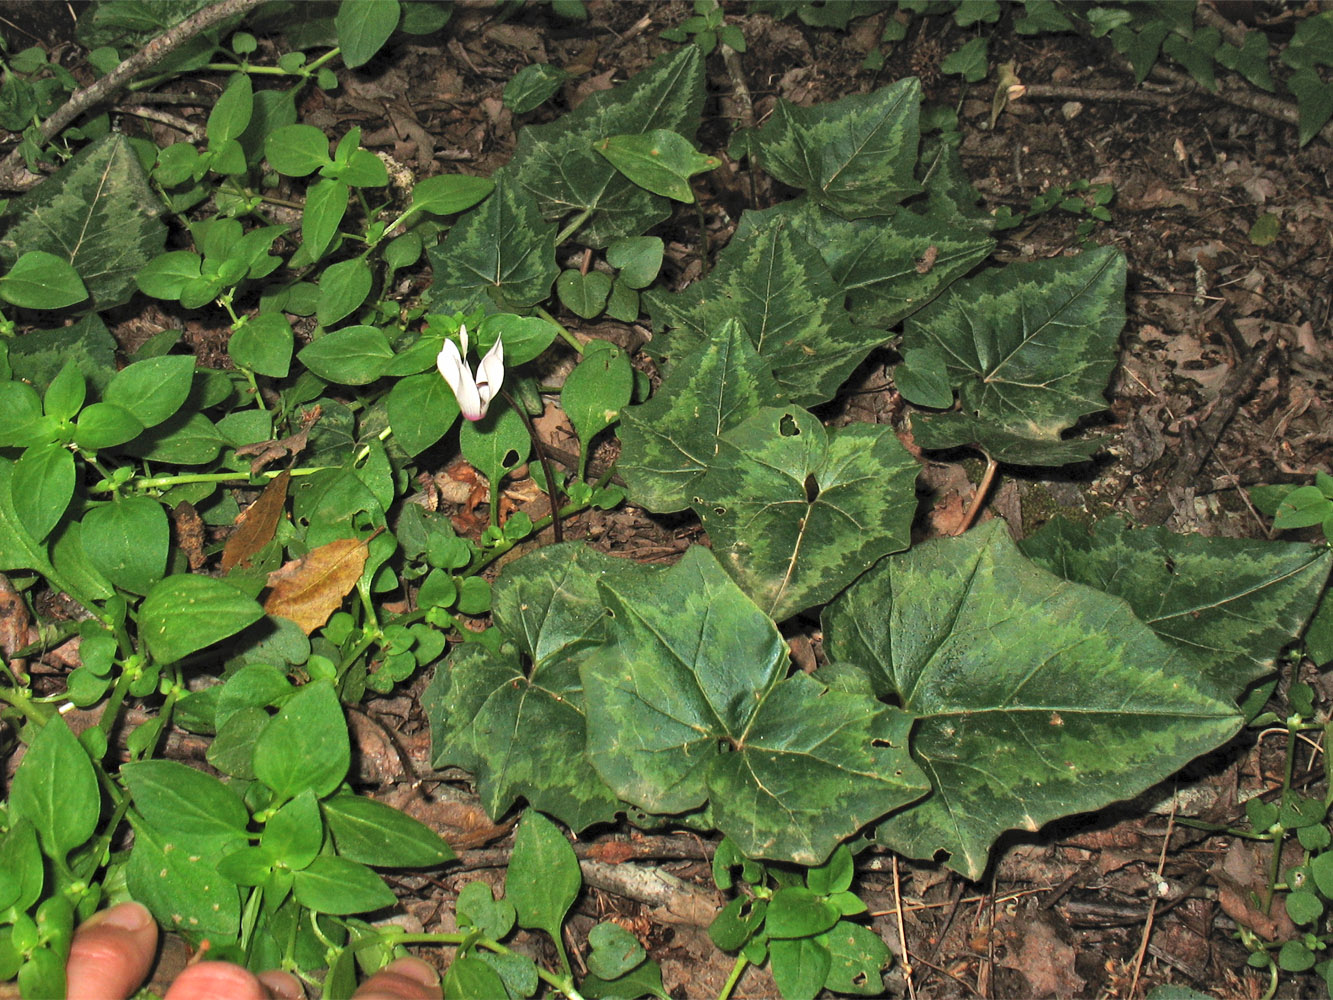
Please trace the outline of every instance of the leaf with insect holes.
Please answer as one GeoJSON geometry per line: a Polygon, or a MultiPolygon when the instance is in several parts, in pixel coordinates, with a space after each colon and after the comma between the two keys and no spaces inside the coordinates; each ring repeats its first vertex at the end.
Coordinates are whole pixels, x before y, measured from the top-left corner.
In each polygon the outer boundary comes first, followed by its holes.
{"type": "Polygon", "coordinates": [[[357,538],[340,538],[315,548],[302,557],[291,561],[269,575],[268,584],[271,589],[264,603],[264,612],[293,620],[307,636],[325,625],[332,614],[338,610],[361,576],[369,554],[368,541],[357,538]]]}

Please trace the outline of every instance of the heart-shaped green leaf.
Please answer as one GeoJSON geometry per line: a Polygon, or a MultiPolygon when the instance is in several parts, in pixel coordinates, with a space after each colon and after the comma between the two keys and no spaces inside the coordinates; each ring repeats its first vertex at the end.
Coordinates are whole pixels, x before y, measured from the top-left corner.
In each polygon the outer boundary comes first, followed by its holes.
{"type": "Polygon", "coordinates": [[[715,462],[720,445],[719,435],[780,398],[780,390],[738,320],[728,318],[698,352],[676,364],[650,402],[623,410],[619,436],[623,445],[619,466],[635,502],[656,513],[684,510],[691,503],[697,481],[715,462]]]}
{"type": "Polygon", "coordinates": [[[1242,722],[1234,707],[1213,697],[1199,678],[1195,661],[1161,640],[1117,598],[1061,579],[1028,562],[1009,538],[1004,522],[994,521],[960,538],[929,542],[884,560],[833,602],[824,613],[825,647],[832,662],[863,676],[874,694],[896,698],[917,719],[912,734],[912,755],[930,778],[934,794],[889,818],[878,830],[878,838],[911,857],[926,858],[946,849],[950,866],[974,879],[983,873],[991,844],[1007,828],[1034,831],[1053,818],[1094,809],[1135,794],[1233,736],[1242,722]]]}
{"type": "Polygon", "coordinates": [[[559,271],[555,258],[556,225],[543,221],[534,198],[501,172],[496,173],[497,186],[492,195],[457,221],[441,244],[427,251],[434,273],[430,298],[445,309],[466,310],[478,305],[486,292],[511,307],[528,307],[546,298],[559,271]]]}
{"type": "Polygon", "coordinates": [[[756,351],[764,359],[789,400],[806,407],[830,399],[855,366],[887,336],[882,330],[855,325],[843,304],[847,294],[836,282],[817,251],[782,217],[754,218],[758,213],[747,213],[710,276],[675,294],[648,292],[644,295],[656,329],[672,328],[664,337],[655,337],[648,348],[659,362],[669,366],[702,348],[727,319],[735,319],[745,328],[756,351]]]}
{"type": "Polygon", "coordinates": [[[951,381],[959,387],[960,411],[912,419],[916,444],[929,449],[975,445],[996,461],[1047,466],[1086,460],[1097,450],[1099,440],[1062,440],[1062,434],[1082,416],[1106,408],[1104,392],[1116,359],[1116,346],[1124,321],[1125,259],[1110,247],[1087,251],[1077,258],[1014,264],[952,285],[935,302],[909,319],[904,332],[905,348],[933,348],[945,357],[951,381]]]}
{"type": "Polygon", "coordinates": [[[670,202],[634,184],[594,150],[594,144],[608,136],[646,133],[655,129],[667,129],[691,139],[700,119],[704,95],[703,57],[695,46],[684,46],[659,58],[647,69],[616,88],[590,95],[572,112],[551,123],[522,129],[512,163],[502,171],[536,199],[541,215],[551,221],[583,216],[579,237],[585,244],[600,248],[618,237],[639,235],[670,214],[670,202]]]}
{"type": "Polygon", "coordinates": [[[612,613],[606,645],[586,656],[581,671],[588,716],[588,753],[599,773],[622,798],[653,812],[680,813],[711,803],[713,821],[745,854],[811,865],[822,863],[837,843],[874,818],[918,798],[927,785],[906,752],[911,718],[866,696],[828,690],[802,673],[784,680],[789,666],[787,647],[773,623],[735,586],[706,547],[693,547],[669,570],[619,573],[601,583],[603,599],[612,613]]]}

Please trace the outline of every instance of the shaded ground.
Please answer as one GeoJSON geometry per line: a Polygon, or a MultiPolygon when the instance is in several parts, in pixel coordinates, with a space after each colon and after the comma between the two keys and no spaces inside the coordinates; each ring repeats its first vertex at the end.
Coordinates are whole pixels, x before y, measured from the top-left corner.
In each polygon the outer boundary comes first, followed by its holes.
{"type": "MultiPolygon", "coordinates": [[[[991,42],[992,63],[1015,60],[1019,78],[1048,92],[1013,103],[989,129],[993,78],[967,94],[937,61],[970,37],[943,17],[918,19],[878,74],[860,68],[883,31],[884,14],[855,21],[847,33],[775,21],[739,5],[729,18],[745,32],[749,50],[737,60],[760,122],[778,97],[813,105],[919,74],[930,102],[960,108],[963,164],[989,206],[1025,210],[1035,195],[1080,179],[1115,185],[1112,219],[1091,238],[1121,248],[1130,260],[1129,320],[1103,426],[1113,442],[1101,459],[1082,469],[1005,473],[986,510],[1026,534],[1057,512],[1084,517],[1116,510],[1144,522],[1208,534],[1256,536],[1267,530],[1241,488],[1262,482],[1302,482],[1333,467],[1333,281],[1333,150],[1321,139],[1298,151],[1295,129],[1192,91],[1149,84],[1155,103],[1141,103],[1111,47],[1073,37],[1019,37],[1001,25],[991,42]],[[1278,236],[1262,247],[1250,231],[1265,213],[1277,216],[1278,236]]],[[[1280,911],[1266,918],[1247,903],[1247,891],[1262,886],[1267,856],[1242,840],[1206,836],[1173,823],[1172,809],[1217,823],[1240,822],[1238,799],[1281,783],[1280,750],[1247,733],[1173,784],[1123,808],[999,845],[989,881],[971,884],[944,869],[868,852],[860,857],[858,890],[900,961],[889,976],[889,993],[919,996],[1131,996],[1158,982],[1182,982],[1226,996],[1260,996],[1268,976],[1248,969],[1234,933],[1238,921],[1279,939],[1293,932],[1280,911]]],[[[460,8],[440,41],[393,46],[332,94],[311,93],[302,120],[340,131],[360,123],[368,147],[382,150],[420,177],[442,169],[487,174],[510,159],[518,126],[549,119],[593,91],[622,80],[670,46],[658,34],[691,13],[685,2],[642,4],[590,0],[586,24],[555,20],[545,8],[524,8],[503,22],[490,5],[460,8]],[[556,104],[515,120],[499,101],[503,85],[522,65],[551,62],[575,74],[556,104]]],[[[710,845],[688,832],[642,835],[626,828],[579,844],[589,885],[573,922],[576,942],[597,919],[616,918],[642,937],[676,997],[715,995],[731,965],[702,931],[711,915],[710,845]],[[649,864],[683,881],[681,889],[657,897],[623,876],[649,864]]],[[[415,698],[423,680],[396,697],[373,699],[350,716],[359,746],[359,776],[369,790],[438,828],[459,851],[461,864],[440,875],[397,878],[408,919],[432,930],[450,930],[456,885],[479,876],[502,878],[510,828],[485,817],[461,772],[432,772],[425,724],[415,698]]],[[[699,536],[692,520],[655,518],[630,508],[576,519],[566,533],[635,559],[668,560],[699,536]]],[[[921,533],[949,532],[970,500],[980,463],[962,454],[928,461],[924,478],[932,493],[921,533]]],[[[902,418],[882,353],[872,355],[824,417],[889,422],[902,418]]],[[[1080,216],[1056,209],[1002,235],[1000,260],[1044,259],[1078,247],[1080,216]]],[[[700,189],[711,250],[724,246],[749,198],[749,180],[734,167],[709,174],[700,189]]],[[[144,310],[125,317],[116,332],[128,349],[165,325],[183,325],[204,363],[225,364],[225,331],[200,324],[198,316],[144,310]]],[[[720,150],[746,107],[720,57],[713,56],[702,146],[720,150]]],[[[700,274],[698,219],[687,211],[665,226],[671,279],[682,284],[700,274]]],[[[470,485],[442,466],[434,489],[464,525],[470,485]]],[[[580,334],[643,342],[651,331],[558,317],[580,334]]],[[[205,742],[180,733],[168,745],[167,755],[202,764],[205,742]]],[[[736,996],[776,996],[767,975],[751,969],[736,996]]],[[[816,632],[791,635],[798,663],[820,655],[816,632]]],[[[1285,977],[1283,994],[1323,992],[1322,982],[1285,977]]],[[[1328,699],[1333,689],[1307,662],[1302,673],[1328,699]]],[[[521,481],[510,490],[515,504],[540,502],[521,481]]],[[[557,447],[567,443],[555,418],[543,429],[557,447]]],[[[1322,775],[1321,759],[1299,759],[1297,770],[1322,775]]],[[[404,294],[426,287],[424,274],[404,294]]]]}

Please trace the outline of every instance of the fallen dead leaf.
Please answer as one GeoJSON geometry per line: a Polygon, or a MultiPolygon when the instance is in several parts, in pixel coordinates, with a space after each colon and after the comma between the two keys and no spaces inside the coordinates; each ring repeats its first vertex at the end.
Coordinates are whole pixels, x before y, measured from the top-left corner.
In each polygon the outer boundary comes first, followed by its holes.
{"type": "Polygon", "coordinates": [[[251,558],[259,553],[274,536],[285,505],[291,476],[289,471],[282,471],[265,489],[258,499],[238,517],[235,530],[229,538],[222,553],[221,566],[225,573],[240,564],[248,565],[251,558]]]}
{"type": "Polygon", "coordinates": [[[368,555],[367,541],[360,539],[339,539],[312,550],[303,557],[289,562],[269,575],[268,584],[271,589],[264,603],[265,612],[293,620],[307,636],[324,625],[354,587],[362,572],[368,555]]]}

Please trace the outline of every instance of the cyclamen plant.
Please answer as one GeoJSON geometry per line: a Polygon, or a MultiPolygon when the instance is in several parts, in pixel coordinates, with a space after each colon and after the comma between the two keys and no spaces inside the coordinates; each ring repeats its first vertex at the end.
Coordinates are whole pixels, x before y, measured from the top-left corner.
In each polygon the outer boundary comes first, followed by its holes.
{"type": "MultiPolygon", "coordinates": [[[[63,591],[88,614],[42,622],[42,637],[16,659],[77,636],[80,666],[50,688],[6,664],[0,697],[28,749],[10,790],[0,854],[0,971],[30,996],[55,995],[72,921],[131,894],[171,928],[253,968],[289,967],[334,997],[406,944],[458,945],[444,982],[449,996],[663,995],[660,970],[628,932],[604,925],[590,934],[589,976],[574,976],[562,926],[581,884],[577,858],[552,818],[577,832],[622,819],[720,832],[716,884],[746,891],[719,916],[713,939],[744,966],[767,962],[788,1000],[828,990],[875,995],[890,957],[863,924],[850,845],[870,842],[980,878],[998,836],[1131,795],[1229,738],[1244,721],[1236,699],[1271,676],[1278,651],[1308,620],[1333,565],[1328,549],[1055,523],[1017,544],[999,524],[913,548],[918,463],[884,424],[828,428],[814,415],[873,349],[893,343],[906,359],[892,368],[920,448],[975,448],[992,467],[1081,462],[1099,447],[1075,426],[1102,406],[1124,316],[1125,260],[1106,247],[1061,260],[991,266],[992,228],[949,145],[921,132],[921,87],[911,79],[814,109],[779,102],[765,126],[735,136],[731,153],[803,195],[747,212],[707,278],[677,292],[658,279],[665,245],[651,230],[694,197],[690,179],[720,162],[694,147],[704,101],[704,51],[689,44],[556,121],[522,129],[513,161],[491,178],[442,175],[415,180],[401,205],[356,128],[336,139],[297,121],[294,94],[253,89],[261,68],[242,57],[207,122],[205,153],[107,134],[2,216],[0,297],[21,306],[33,252],[57,255],[85,288],[89,308],[69,324],[0,344],[0,568],[27,590],[63,591]],[[422,699],[435,767],[465,767],[494,819],[523,808],[502,899],[475,882],[456,901],[461,934],[412,934],[368,922],[395,900],[376,868],[439,868],[454,854],[435,830],[354,790],[345,709],[433,669],[422,699]],[[694,513],[710,539],[664,569],[561,540],[561,521],[628,499],[651,513],[694,513]],[[167,330],[114,372],[115,344],[99,316],[137,293],[214,313],[230,330],[231,372],[200,368],[167,330]],[[489,517],[447,519],[421,484],[456,454],[490,492],[489,517]],[[618,345],[579,337],[552,316],[630,323],[649,313],[657,391],[618,345]],[[811,675],[793,668],[779,624],[820,612],[829,660],[811,675]],[[212,775],[160,758],[170,725],[206,736],[212,775]],[[579,450],[554,462],[530,421],[558,399],[579,450]],[[544,969],[500,943],[517,925],[550,935],[560,968],[544,969]],[[503,487],[536,449],[545,504],[515,510],[503,487]],[[396,301],[393,277],[427,260],[433,272],[426,301],[396,301]],[[302,219],[286,228],[263,217],[275,175],[302,219]],[[101,720],[75,737],[56,705],[102,706],[101,720]],[[555,538],[489,575],[487,568],[549,527],[555,538]],[[133,703],[147,711],[123,753],[112,742],[133,703]],[[597,441],[616,433],[618,464],[598,468],[597,441]],[[541,359],[558,354],[575,364],[558,387],[541,359]],[[166,213],[187,249],[166,250],[166,213]],[[313,334],[298,351],[294,325],[312,318],[313,334]],[[225,529],[223,546],[193,542],[225,529]]],[[[357,66],[433,6],[344,0],[327,28],[341,48],[279,61],[317,82],[337,52],[357,66]]],[[[77,291],[66,272],[44,307],[77,291]]]]}

